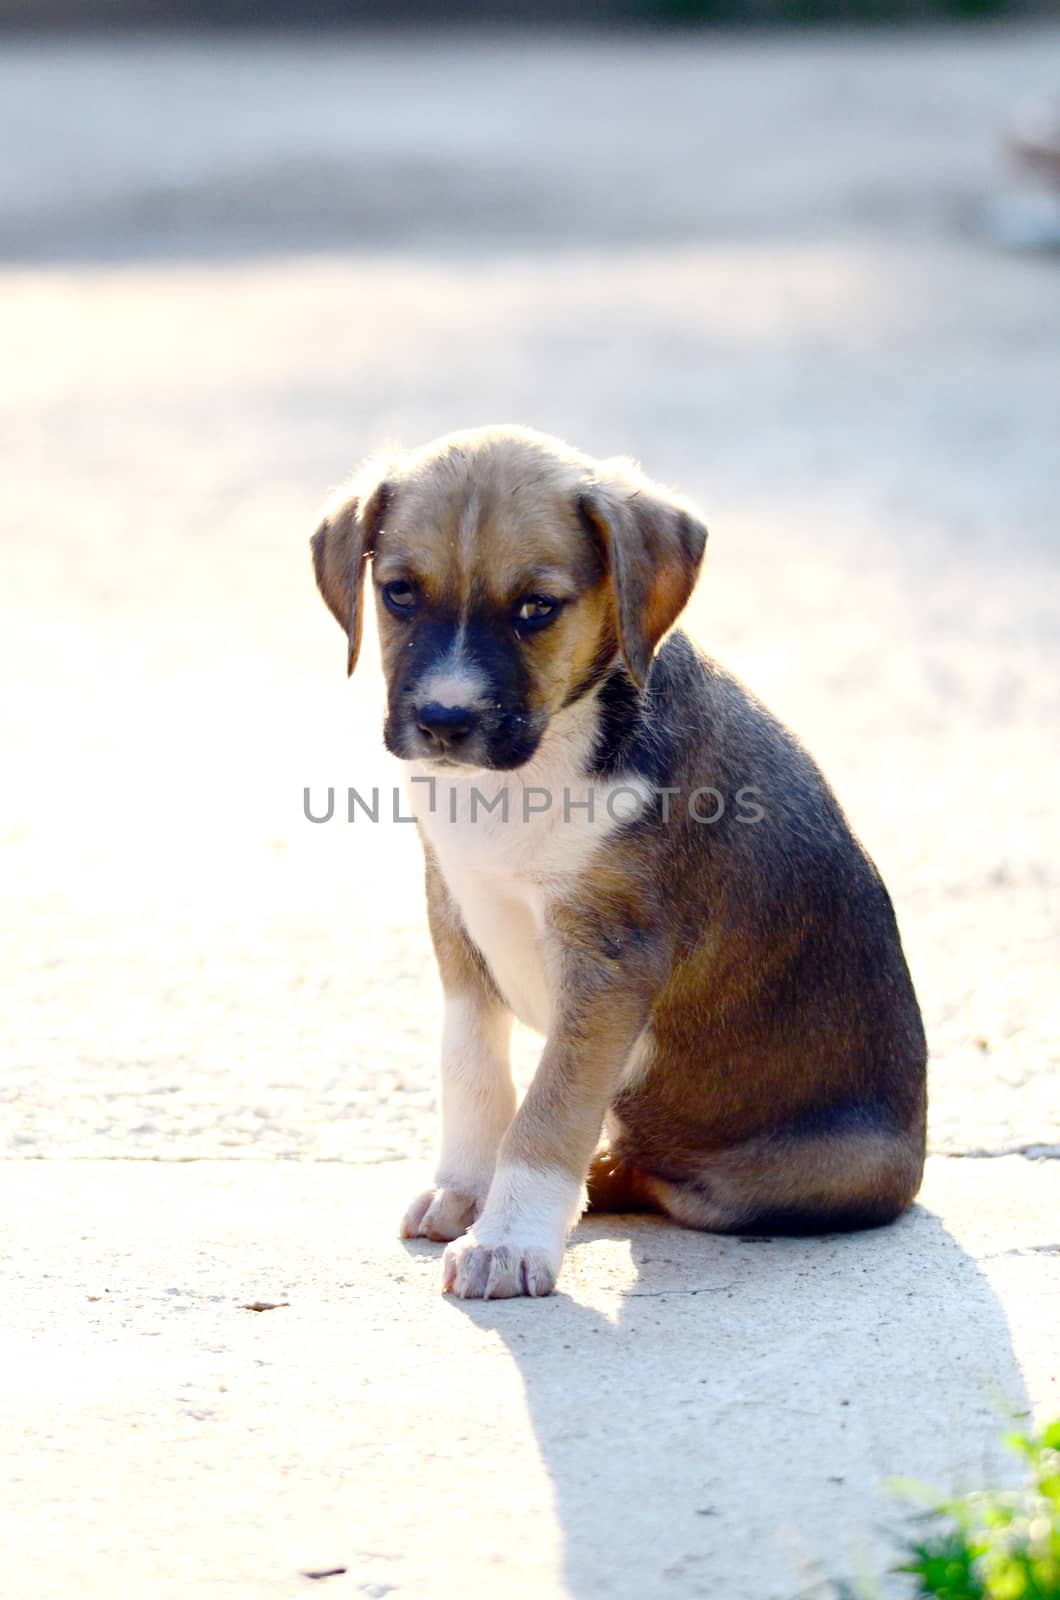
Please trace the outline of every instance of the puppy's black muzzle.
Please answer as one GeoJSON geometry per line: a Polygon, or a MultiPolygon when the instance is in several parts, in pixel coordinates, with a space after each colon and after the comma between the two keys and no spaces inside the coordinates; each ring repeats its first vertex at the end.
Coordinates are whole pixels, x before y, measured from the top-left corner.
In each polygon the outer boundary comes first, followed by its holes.
{"type": "Polygon", "coordinates": [[[460,706],[447,707],[435,702],[430,702],[419,707],[415,713],[416,725],[431,751],[440,754],[446,754],[465,742],[478,726],[479,716],[468,707],[460,706]]]}
{"type": "Polygon", "coordinates": [[[472,613],[465,623],[451,613],[426,613],[413,619],[388,686],[388,707],[383,739],[390,752],[405,760],[429,759],[486,769],[513,770],[525,764],[534,753],[544,728],[544,720],[534,716],[529,705],[529,676],[510,620],[490,613],[472,613]],[[432,698],[431,675],[456,653],[477,680],[471,704],[448,706],[432,698]]]}

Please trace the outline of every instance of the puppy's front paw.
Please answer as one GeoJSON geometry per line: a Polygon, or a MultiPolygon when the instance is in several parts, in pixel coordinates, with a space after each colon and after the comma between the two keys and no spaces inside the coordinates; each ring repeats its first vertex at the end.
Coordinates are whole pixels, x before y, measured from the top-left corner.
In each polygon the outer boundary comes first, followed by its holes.
{"type": "Polygon", "coordinates": [[[455,1294],[463,1298],[506,1298],[520,1296],[546,1296],[554,1289],[560,1263],[551,1250],[533,1246],[499,1243],[490,1247],[480,1244],[472,1232],[453,1243],[449,1244],[443,1256],[442,1279],[443,1292],[455,1294]]]}
{"type": "Polygon", "coordinates": [[[446,1242],[456,1239],[469,1228],[480,1210],[479,1203],[469,1195],[456,1190],[441,1188],[433,1188],[418,1196],[407,1209],[400,1227],[400,1238],[422,1237],[439,1242],[446,1242]]]}

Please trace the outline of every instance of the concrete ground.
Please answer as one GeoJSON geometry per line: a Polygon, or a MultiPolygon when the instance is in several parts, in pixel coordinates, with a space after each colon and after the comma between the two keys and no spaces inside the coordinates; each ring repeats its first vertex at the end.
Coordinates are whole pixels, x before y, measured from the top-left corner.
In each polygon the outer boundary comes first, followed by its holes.
{"type": "Polygon", "coordinates": [[[0,1316],[10,1481],[0,1499],[0,1555],[14,1595],[296,1596],[331,1566],[328,1594],[722,1595],[728,1600],[786,1600],[822,1574],[885,1564],[893,1472],[952,1487],[995,1471],[1002,1410],[1058,1412],[1058,698],[1057,263],[994,249],[984,219],[1005,184],[996,135],[1016,106],[1055,86],[1060,30],[1044,28],[828,39],[210,39],[7,42],[0,63],[0,442],[4,501],[0,826],[5,1288],[0,1316]],[[437,1296],[434,1251],[392,1237],[432,1142],[437,1006],[410,827],[344,822],[344,790],[397,782],[378,746],[380,685],[370,660],[347,685],[340,636],[314,594],[305,546],[322,493],[373,445],[498,419],[526,420],[599,453],[628,452],[702,502],[713,542],[689,628],[794,726],[820,760],[892,889],[932,1042],[932,1162],[921,1208],[889,1232],[818,1242],[721,1242],[647,1221],[583,1225],[554,1299],[534,1305],[455,1307],[437,1296]],[[313,827],[302,812],[304,787],[339,790],[338,819],[313,827]]]}
{"type": "Polygon", "coordinates": [[[9,1594],[66,1600],[73,1595],[296,1597],[313,1589],[307,1574],[342,1568],[324,1588],[327,1596],[608,1597],[778,1597],[821,1593],[824,1576],[886,1567],[906,1506],[886,1485],[897,1474],[952,1491],[1011,1473],[995,1442],[1010,1413],[1060,1409],[1055,1340],[1060,1321],[1060,1164],[1011,1157],[988,1163],[935,1161],[917,1211],[879,1235],[802,1241],[708,1238],[653,1221],[595,1220],[578,1228],[556,1295],[547,1301],[456,1302],[437,1293],[440,1246],[398,1243],[393,1223],[419,1178],[412,1164],[57,1162],[0,1165],[3,1214],[18,1217],[17,1246],[5,1269],[4,1434],[11,1470],[0,1512],[9,1594]]]}

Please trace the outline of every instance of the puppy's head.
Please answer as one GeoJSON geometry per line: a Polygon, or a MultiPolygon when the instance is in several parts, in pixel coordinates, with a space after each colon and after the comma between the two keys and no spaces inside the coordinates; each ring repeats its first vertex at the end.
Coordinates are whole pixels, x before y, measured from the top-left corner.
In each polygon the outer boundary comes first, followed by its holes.
{"type": "Polygon", "coordinates": [[[346,633],[351,674],[359,650],[365,570],[370,559],[389,702],[384,732],[387,748],[402,758],[498,769],[518,768],[532,757],[553,716],[591,690],[618,660],[639,688],[644,683],[655,647],[684,606],[695,583],[707,531],[694,513],[624,460],[594,462],[555,440],[523,429],[491,428],[450,435],[425,448],[370,464],[336,496],[312,540],[315,575],[324,599],[346,633]]]}

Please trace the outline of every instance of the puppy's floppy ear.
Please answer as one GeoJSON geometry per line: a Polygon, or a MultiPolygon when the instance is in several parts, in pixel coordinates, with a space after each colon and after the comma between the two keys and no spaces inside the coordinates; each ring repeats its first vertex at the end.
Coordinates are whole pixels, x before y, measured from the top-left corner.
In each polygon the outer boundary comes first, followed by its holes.
{"type": "Polygon", "coordinates": [[[708,530],[690,506],[644,477],[632,462],[602,462],[598,479],[578,495],[577,508],[581,521],[600,546],[613,586],[620,649],[629,672],[638,688],[644,685],[656,645],[683,609],[694,587],[705,549],[708,530]]]}
{"type": "Polygon", "coordinates": [[[310,541],[317,584],[327,605],[346,633],[348,642],[348,675],[352,675],[359,651],[362,625],[362,601],[365,567],[392,493],[391,485],[386,479],[353,486],[338,493],[310,541]]]}

